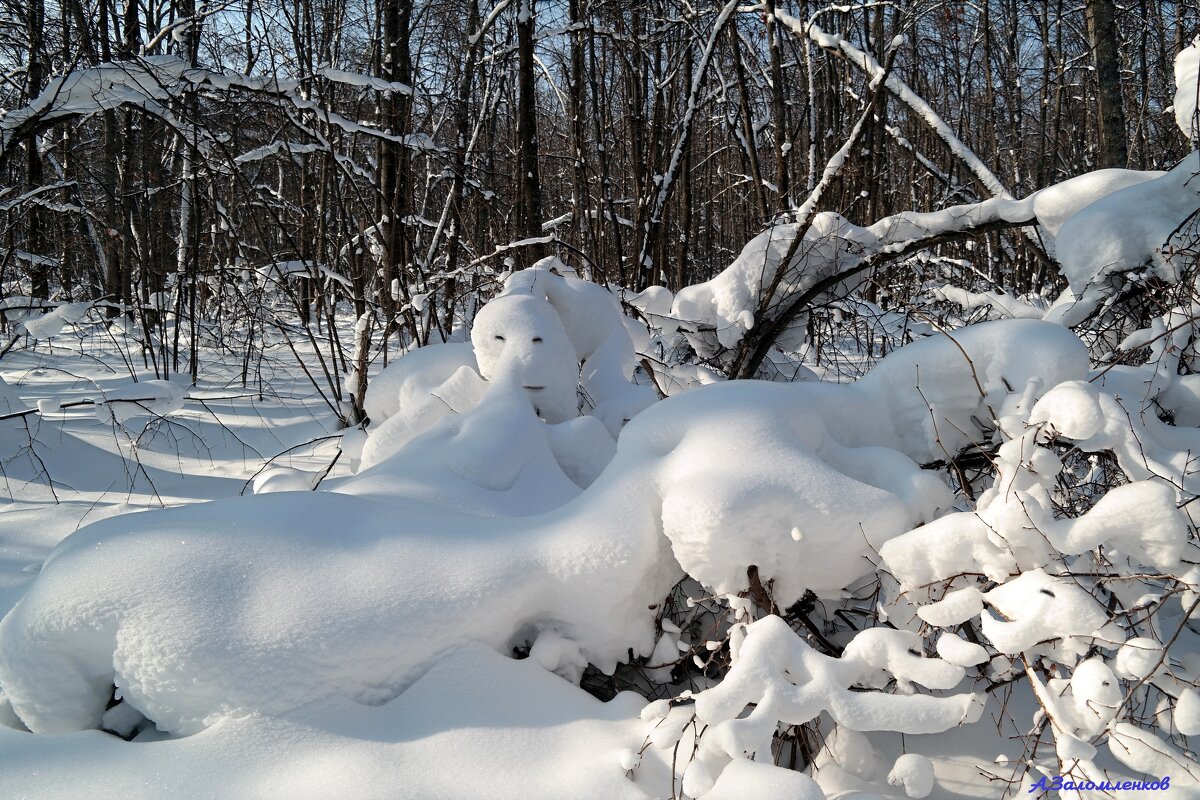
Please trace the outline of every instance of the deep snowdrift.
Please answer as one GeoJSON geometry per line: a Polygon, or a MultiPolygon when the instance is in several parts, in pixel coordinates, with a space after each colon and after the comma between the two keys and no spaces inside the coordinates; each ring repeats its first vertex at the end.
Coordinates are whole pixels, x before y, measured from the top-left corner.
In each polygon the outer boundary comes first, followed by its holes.
{"type": "MultiPolygon", "coordinates": [[[[257,495],[102,520],[65,539],[34,578],[5,585],[0,600],[20,599],[0,622],[0,786],[5,795],[391,797],[580,797],[811,798],[976,795],[987,779],[1013,794],[1035,792],[1039,779],[1170,778],[1173,795],[1194,796],[1200,777],[1187,737],[1200,735],[1200,674],[1190,622],[1200,606],[1200,557],[1190,525],[1197,512],[1200,393],[1193,375],[1196,305],[1168,308],[1112,346],[1150,359],[1090,374],[1086,346],[1060,323],[1084,320],[1126,280],[1184,281],[1165,240],[1196,207],[1195,155],[1165,175],[1102,170],[1020,200],[1000,199],[858,229],[836,215],[820,215],[786,291],[799,292],[881,250],[967,220],[1037,221],[1050,236],[1072,289],[1048,308],[997,292],[940,291],[939,298],[1017,318],[933,333],[892,353],[855,384],[736,382],[690,389],[715,377],[695,362],[652,366],[639,358],[647,343],[683,334],[704,358],[732,345],[753,325],[763,277],[786,252],[787,230],[766,231],[721,276],[674,296],[658,288],[627,299],[661,329],[633,326],[610,290],[569,277],[553,259],[511,276],[465,338],[407,353],[374,380],[365,404],[373,420],[356,474],[316,486],[320,474],[275,465],[252,480],[257,495]],[[645,656],[636,668],[670,698],[647,704],[629,693],[603,705],[573,686],[589,663],[606,672],[645,656]],[[803,773],[775,767],[781,730],[798,742],[800,726],[819,739],[803,773]],[[987,702],[998,718],[961,735],[923,740],[978,720],[987,702]],[[859,612],[866,626],[835,624],[821,607],[859,612]],[[1015,731],[1021,755],[990,759],[1015,731]],[[938,471],[954,461],[957,499],[938,471]],[[987,462],[970,478],[957,461],[987,462]],[[959,747],[957,768],[940,754],[959,747]]],[[[177,384],[147,382],[96,393],[93,412],[114,430],[149,430],[188,402],[177,384]]],[[[1200,52],[1194,45],[1178,60],[1180,124],[1195,115],[1185,90],[1200,52]]],[[[56,336],[75,310],[33,319],[33,335],[56,336]]],[[[41,398],[30,424],[62,411],[55,398],[41,398]]],[[[30,409],[0,382],[0,400],[10,414],[30,409]]],[[[18,555],[27,571],[57,532],[18,555]]],[[[61,511],[63,531],[88,512],[61,511]]]]}
{"type": "MultiPolygon", "coordinates": [[[[626,427],[612,463],[586,492],[538,516],[485,518],[449,509],[460,497],[452,484],[440,510],[406,501],[401,482],[390,501],[348,495],[362,479],[379,498],[386,462],[345,483],[338,493],[275,493],[105,521],[78,532],[57,549],[27,594],[0,625],[0,682],[18,715],[34,731],[53,732],[98,727],[114,685],[126,704],[171,733],[193,733],[231,712],[251,709],[276,715],[333,693],[372,703],[392,699],[449,648],[470,639],[504,650],[549,629],[575,643],[584,657],[607,672],[631,652],[648,655],[654,643],[652,610],[684,570],[721,594],[746,588],[746,568],[754,563],[787,605],[808,589],[829,595],[874,568],[870,556],[885,542],[950,506],[945,485],[909,460],[937,455],[936,438],[951,449],[972,436],[987,407],[1040,373],[1051,384],[1084,374],[1083,348],[1066,330],[1041,322],[987,324],[898,351],[866,379],[851,386],[730,384],[695,390],[649,408],[626,427]]],[[[445,463],[469,466],[474,482],[534,503],[557,465],[552,458],[524,460],[456,433],[501,410],[518,435],[536,434],[534,413],[522,357],[496,367],[489,391],[500,396],[419,436],[389,460],[428,456],[423,441],[436,439],[445,463]]]]}

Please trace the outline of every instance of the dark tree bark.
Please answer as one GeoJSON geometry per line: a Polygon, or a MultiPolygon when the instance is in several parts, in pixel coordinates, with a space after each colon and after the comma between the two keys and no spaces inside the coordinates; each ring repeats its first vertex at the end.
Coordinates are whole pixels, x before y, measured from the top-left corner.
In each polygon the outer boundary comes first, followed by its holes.
{"type": "Polygon", "coordinates": [[[1113,0],[1086,0],[1087,27],[1096,70],[1097,86],[1097,104],[1100,146],[1100,167],[1126,167],[1128,162],[1125,117],[1123,106],[1120,76],[1120,44],[1115,21],[1116,8],[1113,0]]]}
{"type": "MultiPolygon", "coordinates": [[[[395,299],[392,292],[393,281],[399,283],[401,300],[407,300],[409,279],[413,264],[413,248],[406,221],[411,215],[410,191],[412,180],[411,156],[406,145],[392,140],[381,140],[379,145],[380,203],[385,264],[380,276],[379,295],[387,320],[385,338],[396,328],[395,299]]],[[[387,81],[410,85],[412,68],[409,39],[410,35],[412,6],[411,0],[381,0],[382,36],[381,77],[387,81]]],[[[381,111],[383,125],[394,136],[402,136],[409,131],[411,116],[411,94],[392,90],[383,97],[381,111]]],[[[411,312],[406,312],[404,319],[411,335],[418,336],[417,326],[411,312]]]]}
{"type": "MultiPolygon", "coordinates": [[[[25,94],[27,101],[31,101],[41,92],[43,80],[43,57],[42,34],[45,23],[44,0],[30,0],[26,10],[26,27],[28,64],[26,78],[25,94]]],[[[43,217],[40,205],[35,203],[28,206],[27,229],[27,247],[31,257],[29,269],[32,296],[41,299],[49,299],[49,271],[45,262],[39,259],[44,257],[43,217]]],[[[26,176],[30,187],[37,187],[44,183],[43,163],[38,148],[36,135],[31,135],[25,144],[26,166],[26,176]]]]}
{"type": "MultiPolygon", "coordinates": [[[[538,161],[539,147],[537,128],[537,115],[534,48],[536,19],[535,0],[522,0],[518,7],[518,94],[517,127],[519,175],[520,219],[522,235],[529,238],[542,236],[541,184],[538,161]]],[[[526,256],[530,261],[541,259],[546,249],[539,244],[524,248],[526,256]]]]}
{"type": "Polygon", "coordinates": [[[775,16],[776,0],[766,0],[764,16],[766,36],[769,57],[772,103],[772,117],[775,129],[774,141],[775,155],[775,178],[777,202],[777,210],[786,210],[791,207],[788,161],[790,149],[788,120],[784,94],[782,62],[778,38],[777,23],[775,16]]]}

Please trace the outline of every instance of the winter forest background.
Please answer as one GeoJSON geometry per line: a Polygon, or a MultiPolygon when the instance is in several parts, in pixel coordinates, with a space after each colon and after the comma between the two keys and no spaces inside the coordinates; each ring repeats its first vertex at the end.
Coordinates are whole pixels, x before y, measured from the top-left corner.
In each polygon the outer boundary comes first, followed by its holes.
{"type": "Polygon", "coordinates": [[[1193,501],[1200,496],[1200,117],[1200,8],[1167,0],[807,2],[272,0],[3,0],[0,20],[0,796],[40,798],[872,798],[1200,796],[1200,549],[1193,501]]]}

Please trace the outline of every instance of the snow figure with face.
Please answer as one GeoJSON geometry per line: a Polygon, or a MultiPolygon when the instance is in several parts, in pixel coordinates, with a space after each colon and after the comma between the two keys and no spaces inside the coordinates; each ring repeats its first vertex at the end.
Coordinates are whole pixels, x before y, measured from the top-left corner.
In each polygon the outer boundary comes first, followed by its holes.
{"type": "MultiPolygon", "coordinates": [[[[362,470],[334,490],[344,493],[382,498],[404,496],[436,508],[450,508],[486,516],[520,516],[545,512],[569,501],[598,476],[615,452],[615,440],[598,418],[578,416],[579,357],[557,310],[543,298],[529,293],[497,296],[479,311],[472,332],[472,365],[462,364],[452,372],[461,355],[452,350],[443,357],[439,350],[457,345],[436,345],[416,351],[414,368],[392,388],[400,402],[395,413],[373,430],[363,450],[362,470]]],[[[386,402],[374,404],[386,412],[386,402]]],[[[392,377],[381,384],[396,383],[392,377]]]]}
{"type": "Polygon", "coordinates": [[[579,368],[576,354],[563,323],[554,308],[543,299],[528,295],[504,295],[494,299],[482,308],[475,319],[471,337],[480,373],[490,382],[510,382],[521,386],[528,395],[539,416],[548,423],[562,422],[578,416],[576,387],[579,379],[579,368]]]}

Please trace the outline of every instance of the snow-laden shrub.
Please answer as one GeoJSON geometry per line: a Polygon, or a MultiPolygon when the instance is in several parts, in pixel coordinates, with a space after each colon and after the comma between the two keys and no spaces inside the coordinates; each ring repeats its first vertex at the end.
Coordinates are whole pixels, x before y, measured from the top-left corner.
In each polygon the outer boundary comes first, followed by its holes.
{"type": "Polygon", "coordinates": [[[466,413],[443,419],[381,463],[342,483],[336,493],[275,493],[99,523],[66,541],[16,608],[0,624],[0,680],[13,706],[31,729],[49,731],[99,726],[114,685],[119,698],[164,730],[186,734],[240,708],[279,713],[330,693],[377,701],[392,697],[452,645],[470,638],[504,649],[546,630],[571,643],[587,661],[609,672],[631,652],[648,656],[653,649],[653,609],[684,570],[729,596],[747,588],[750,565],[785,604],[812,590],[825,595],[870,572],[878,546],[949,504],[947,489],[904,454],[925,457],[936,448],[919,421],[929,404],[956,428],[943,434],[949,444],[971,437],[979,410],[1028,378],[1030,359],[1039,354],[1073,378],[1081,367],[1075,339],[1045,322],[991,325],[897,353],[868,381],[852,386],[732,384],[687,393],[643,411],[624,429],[614,459],[585,491],[570,480],[568,455],[587,450],[585,418],[553,423],[538,420],[527,349],[503,350],[480,403],[466,413]],[[982,384],[935,380],[927,389],[913,383],[918,375],[969,377],[974,370],[982,384]]]}
{"type": "MultiPolygon", "coordinates": [[[[1162,176],[1105,171],[1036,194],[854,228],[836,215],[819,216],[788,295],[806,291],[905,241],[966,219],[1041,224],[1072,288],[1053,304],[959,287],[937,289],[938,300],[1006,319],[958,328],[926,324],[926,338],[896,349],[854,384],[715,382],[700,360],[718,362],[752,329],[770,262],[786,253],[765,233],[716,279],[678,294],[652,290],[627,299],[649,325],[628,322],[611,291],[564,275],[553,261],[514,274],[477,316],[469,341],[434,345],[405,355],[375,380],[365,402],[373,421],[358,473],[313,492],[304,474],[265,471],[252,497],[104,520],[67,539],[0,626],[0,721],[41,733],[101,728],[125,737],[192,734],[235,719],[294,721],[354,702],[385,706],[463,653],[492,665],[498,652],[526,654],[540,678],[641,689],[648,698],[629,749],[596,759],[650,797],[725,798],[928,797],[965,773],[941,752],[961,735],[1016,748],[983,765],[975,746],[970,776],[1027,795],[1061,782],[1105,788],[1150,779],[1191,795],[1200,783],[1194,738],[1200,734],[1196,616],[1200,608],[1200,552],[1194,534],[1200,392],[1196,383],[1195,190],[1185,164],[1162,176]],[[1129,321],[1133,288],[1170,287],[1166,302],[1129,321]],[[1090,371],[1089,351],[1107,364],[1090,371]]],[[[805,353],[797,329],[780,339],[780,364],[805,353]]],[[[148,386],[155,409],[173,409],[180,397],[168,386],[148,386]]]]}

